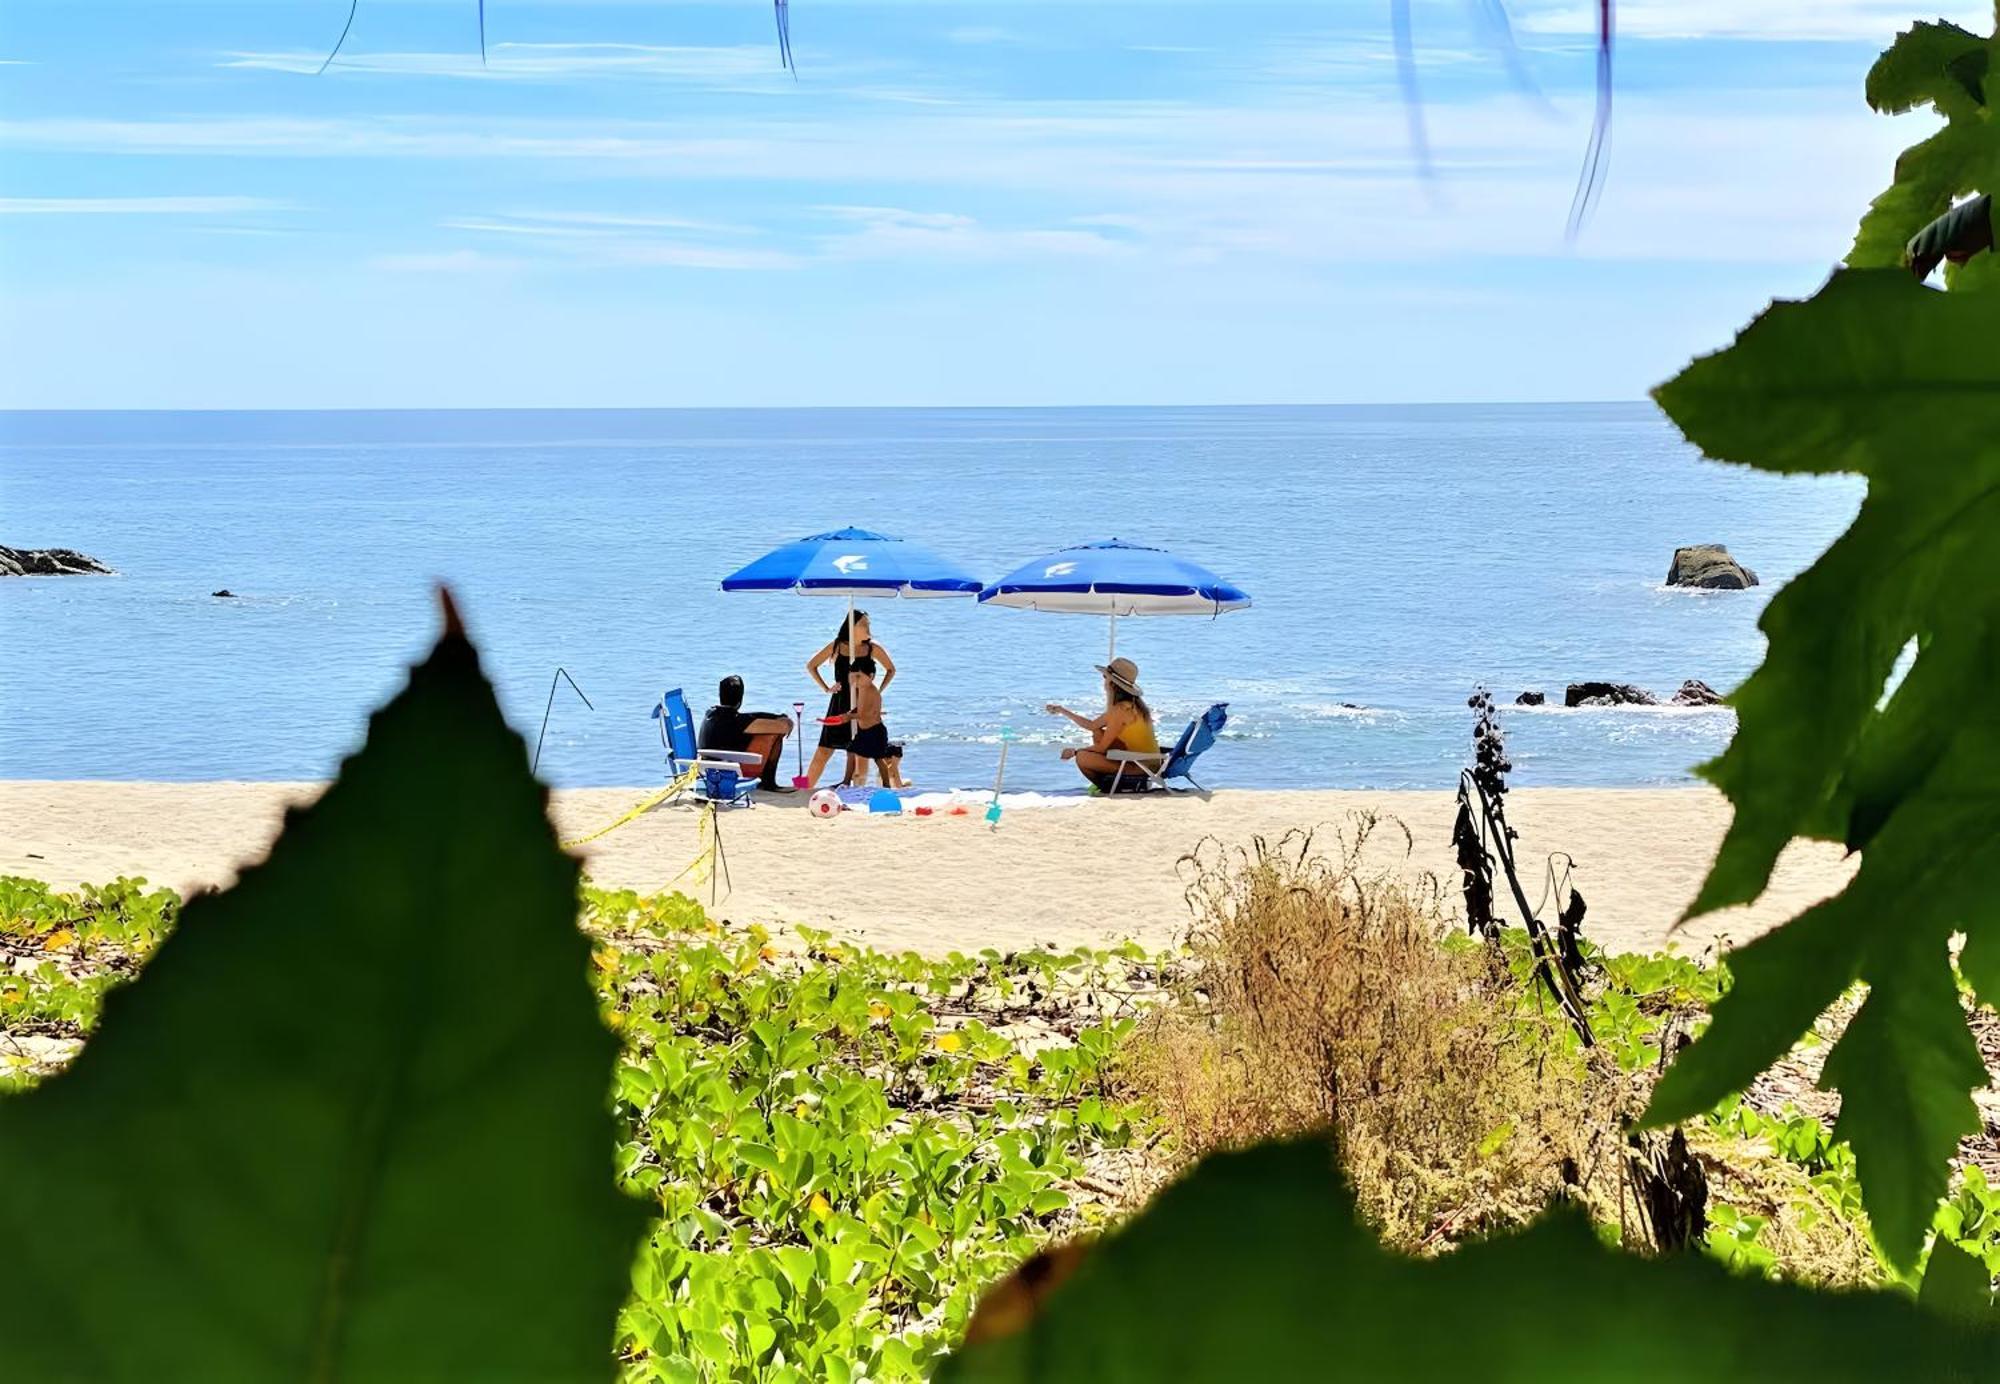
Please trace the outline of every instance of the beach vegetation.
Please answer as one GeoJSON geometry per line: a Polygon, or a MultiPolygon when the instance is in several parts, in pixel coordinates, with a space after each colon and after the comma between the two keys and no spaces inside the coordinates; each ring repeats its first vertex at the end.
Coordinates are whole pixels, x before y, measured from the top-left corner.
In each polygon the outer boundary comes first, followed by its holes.
{"type": "MultiPolygon", "coordinates": [[[[1533,1218],[1587,1162],[1604,1161],[1616,1145],[1615,1098],[1584,1061],[1545,990],[1523,987],[1515,970],[1464,938],[1435,880],[1409,877],[1393,847],[1370,869],[1371,838],[1403,837],[1402,825],[1362,816],[1347,827],[1229,849],[1210,841],[1186,861],[1194,917],[1185,950],[1169,971],[1169,997],[1140,1021],[1127,1074],[1169,1134],[1168,1156],[1185,1164],[1216,1151],[1331,1128],[1361,1214],[1386,1242],[1412,1251],[1446,1244],[1533,1218]]],[[[1514,956],[1531,974],[1535,964],[1525,934],[1513,933],[1514,956]]]]}

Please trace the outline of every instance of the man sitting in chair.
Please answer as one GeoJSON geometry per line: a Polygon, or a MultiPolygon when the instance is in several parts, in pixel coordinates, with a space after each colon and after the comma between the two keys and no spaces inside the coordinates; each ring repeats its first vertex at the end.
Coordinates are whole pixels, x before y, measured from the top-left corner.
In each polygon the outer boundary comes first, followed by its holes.
{"type": "Polygon", "coordinates": [[[791,718],[767,712],[741,710],[745,684],[739,676],[731,675],[721,679],[718,691],[719,704],[710,708],[700,726],[697,743],[701,751],[713,750],[755,755],[761,758],[758,786],[767,791],[790,792],[789,786],[779,787],[776,776],[782,761],[783,745],[793,729],[791,718]]]}

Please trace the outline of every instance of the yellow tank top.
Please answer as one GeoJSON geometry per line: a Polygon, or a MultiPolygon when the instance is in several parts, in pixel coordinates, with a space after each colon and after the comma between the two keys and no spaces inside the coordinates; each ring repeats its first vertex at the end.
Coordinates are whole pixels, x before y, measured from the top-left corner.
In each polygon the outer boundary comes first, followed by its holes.
{"type": "Polygon", "coordinates": [[[1118,740],[1120,747],[1128,751],[1144,754],[1158,754],[1159,748],[1154,726],[1144,717],[1134,714],[1119,735],[1118,740]]]}

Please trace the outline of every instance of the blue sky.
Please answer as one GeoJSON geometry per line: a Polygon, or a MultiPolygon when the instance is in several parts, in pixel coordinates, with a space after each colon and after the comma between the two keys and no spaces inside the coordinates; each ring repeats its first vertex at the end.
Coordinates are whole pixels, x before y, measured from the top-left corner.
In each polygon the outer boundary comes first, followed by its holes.
{"type": "MultiPolygon", "coordinates": [[[[203,4],[7,0],[0,27],[0,406],[60,408],[1335,402],[1635,398],[1694,352],[1719,346],[1769,296],[1809,292],[1846,248],[1855,219],[1925,120],[1873,116],[1859,96],[1868,61],[1911,12],[1885,0],[1628,0],[1620,6],[1618,104],[1609,179],[1596,217],[1573,246],[1563,227],[1589,127],[1592,7],[1574,0],[1518,0],[1510,11],[1533,92],[1521,88],[1472,2],[1414,3],[1435,179],[1416,177],[1381,3],[791,3],[797,80],[781,71],[765,0],[487,1],[489,62],[479,63],[475,0],[364,0],[340,61],[315,76],[346,15],[346,0],[248,0],[203,4]]],[[[1946,13],[1977,26],[1978,2],[1946,13]]]]}

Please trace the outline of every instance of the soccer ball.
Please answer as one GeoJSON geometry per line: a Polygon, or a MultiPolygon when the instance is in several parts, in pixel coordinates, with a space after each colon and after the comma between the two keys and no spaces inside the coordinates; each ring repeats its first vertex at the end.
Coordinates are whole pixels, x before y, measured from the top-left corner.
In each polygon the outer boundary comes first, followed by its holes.
{"type": "Polygon", "coordinates": [[[829,819],[838,815],[843,809],[843,804],[837,793],[831,789],[823,789],[814,793],[809,800],[809,810],[817,817],[829,819]]]}

